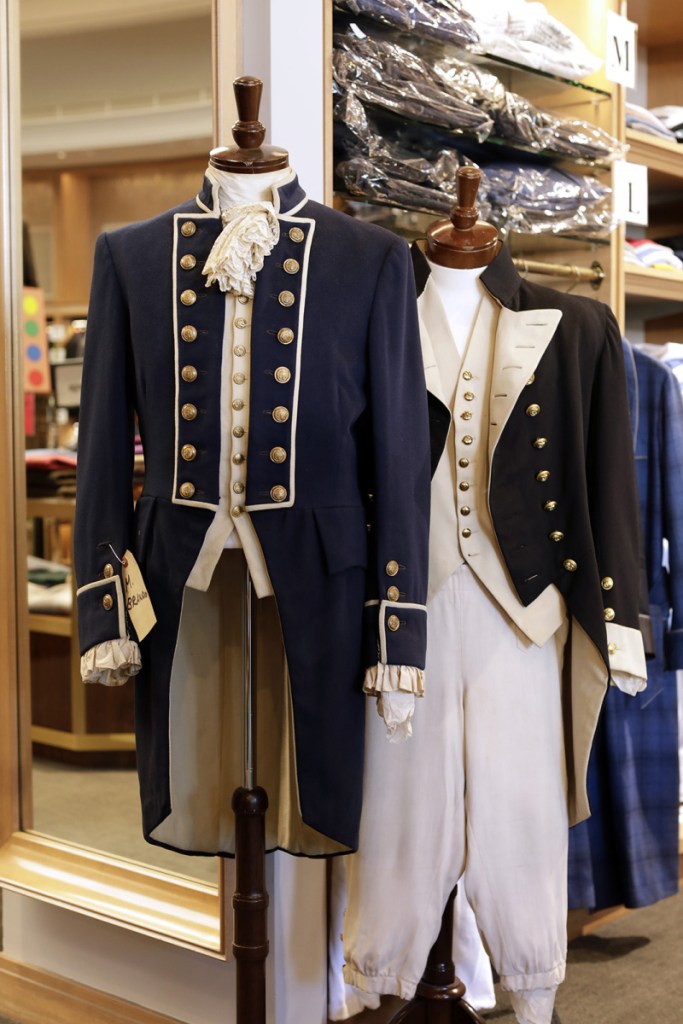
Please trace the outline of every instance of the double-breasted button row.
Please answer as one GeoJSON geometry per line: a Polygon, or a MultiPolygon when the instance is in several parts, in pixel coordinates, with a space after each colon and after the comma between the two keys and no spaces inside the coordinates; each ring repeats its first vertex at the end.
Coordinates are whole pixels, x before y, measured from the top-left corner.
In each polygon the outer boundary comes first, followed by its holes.
{"type": "Polygon", "coordinates": [[[280,423],[284,423],[288,421],[290,414],[289,410],[283,406],[276,406],[272,411],[272,417],[275,422],[280,423]]]}
{"type": "Polygon", "coordinates": [[[197,229],[196,224],[192,221],[185,221],[181,226],[181,234],[185,237],[191,237],[195,234],[197,229]]]}

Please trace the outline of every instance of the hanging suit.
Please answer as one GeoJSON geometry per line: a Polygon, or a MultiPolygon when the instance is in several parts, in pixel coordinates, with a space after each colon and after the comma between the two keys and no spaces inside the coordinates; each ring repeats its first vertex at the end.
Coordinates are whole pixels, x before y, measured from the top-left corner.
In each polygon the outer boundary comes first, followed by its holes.
{"type": "Polygon", "coordinates": [[[593,813],[590,819],[571,830],[569,841],[569,905],[573,907],[644,906],[678,892],[679,858],[678,804],[679,796],[678,724],[676,670],[683,668],[683,404],[677,380],[668,367],[623,342],[644,541],[655,657],[648,662],[648,688],[633,699],[612,688],[605,700],[589,765],[588,788],[593,813]],[[668,550],[666,565],[662,556],[665,539],[668,550]]]}
{"type": "Polygon", "coordinates": [[[96,250],[82,391],[75,538],[81,652],[135,634],[124,601],[120,560],[129,548],[140,564],[158,622],[141,644],[142,670],[136,681],[136,731],[144,832],[150,841],[199,853],[231,852],[230,787],[221,774],[223,760],[236,760],[239,785],[241,706],[224,689],[240,671],[219,673],[201,632],[234,634],[242,610],[223,596],[240,571],[234,552],[207,551],[207,540],[223,512],[250,523],[250,547],[265,568],[254,582],[273,604],[269,617],[281,624],[289,676],[283,714],[293,729],[282,763],[291,777],[290,813],[302,819],[297,835],[273,828],[268,842],[302,853],[350,850],[357,844],[363,765],[363,669],[379,664],[424,667],[429,478],[428,424],[410,260],[405,242],[308,200],[295,177],[273,191],[281,235],[257,279],[250,319],[250,349],[250,391],[240,468],[221,446],[221,408],[235,398],[225,375],[226,297],[215,287],[207,288],[201,270],[222,225],[217,193],[206,178],[199,196],[153,219],[100,236],[96,250]],[[223,808],[209,813],[198,830],[190,819],[173,828],[173,764],[189,815],[209,797],[223,808]],[[134,510],[131,495],[134,411],[137,415],[145,454],[145,488],[134,510]],[[225,463],[241,475],[222,491],[225,463]]]}

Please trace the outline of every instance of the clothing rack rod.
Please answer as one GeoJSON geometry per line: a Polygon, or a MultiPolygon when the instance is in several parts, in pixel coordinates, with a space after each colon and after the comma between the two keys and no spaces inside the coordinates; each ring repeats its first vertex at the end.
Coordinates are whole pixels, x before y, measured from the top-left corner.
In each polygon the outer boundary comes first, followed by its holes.
{"type": "Polygon", "coordinates": [[[582,267],[575,265],[533,260],[528,260],[522,257],[513,257],[513,262],[516,268],[523,273],[547,275],[557,277],[570,278],[577,282],[586,282],[591,284],[595,289],[599,288],[605,277],[605,272],[601,264],[596,261],[592,263],[590,267],[582,267]]]}
{"type": "Polygon", "coordinates": [[[242,658],[243,700],[243,786],[249,789],[254,788],[256,769],[256,727],[255,714],[256,710],[253,691],[252,610],[252,581],[249,567],[245,564],[243,591],[243,635],[242,658]]]}

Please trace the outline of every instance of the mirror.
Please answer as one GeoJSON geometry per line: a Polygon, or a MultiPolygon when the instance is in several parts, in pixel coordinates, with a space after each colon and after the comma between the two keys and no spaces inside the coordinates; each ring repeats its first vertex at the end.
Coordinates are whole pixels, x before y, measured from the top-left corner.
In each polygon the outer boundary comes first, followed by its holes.
{"type": "MultiPolygon", "coordinates": [[[[141,827],[133,729],[133,682],[120,687],[84,686],[80,680],[74,580],[71,570],[81,364],[87,331],[87,306],[95,240],[101,232],[154,216],[197,193],[212,142],[212,29],[210,0],[168,0],[163,6],[150,0],[59,0],[19,0],[21,23],[21,89],[24,253],[23,338],[26,456],[31,735],[30,799],[25,800],[22,829],[218,885],[218,864],[213,858],[186,857],[144,842],[141,827]]],[[[137,448],[135,490],[140,493],[144,471],[144,454],[137,448]]]]}

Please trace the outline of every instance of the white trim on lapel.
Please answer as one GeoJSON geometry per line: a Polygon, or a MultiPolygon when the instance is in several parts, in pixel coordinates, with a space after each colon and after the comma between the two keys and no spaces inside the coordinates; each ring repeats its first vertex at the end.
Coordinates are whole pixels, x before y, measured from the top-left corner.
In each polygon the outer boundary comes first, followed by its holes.
{"type": "MultiPolygon", "coordinates": [[[[297,324],[296,359],[294,374],[294,389],[292,407],[291,447],[289,464],[288,497],[286,501],[278,503],[271,502],[267,503],[246,505],[246,511],[274,510],[291,507],[295,504],[296,486],[296,439],[303,345],[306,296],[311,246],[315,231],[316,223],[314,219],[298,217],[288,214],[278,214],[278,220],[294,224],[307,224],[310,228],[306,240],[302,263],[302,279],[298,320],[297,324]]],[[[307,201],[305,199],[296,209],[307,201]]]]}
{"type": "Polygon", "coordinates": [[[489,491],[492,461],[496,447],[513,409],[521,393],[538,366],[551,340],[562,317],[562,312],[557,309],[541,309],[513,311],[501,305],[496,335],[489,404],[489,491]]]}

